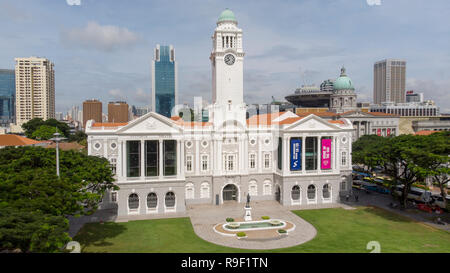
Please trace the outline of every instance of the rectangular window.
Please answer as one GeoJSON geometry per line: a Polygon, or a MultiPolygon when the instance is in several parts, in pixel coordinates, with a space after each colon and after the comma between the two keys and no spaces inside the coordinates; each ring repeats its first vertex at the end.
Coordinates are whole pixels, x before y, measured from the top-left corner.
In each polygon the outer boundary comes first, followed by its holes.
{"type": "Polygon", "coordinates": [[[317,137],[306,137],[305,150],[305,169],[308,170],[317,170],[317,154],[318,150],[317,143],[317,137]]]}
{"type": "Polygon", "coordinates": [[[342,153],[341,161],[341,165],[343,166],[346,166],[347,164],[347,154],[344,150],[342,153]]]}
{"type": "Polygon", "coordinates": [[[117,192],[111,192],[111,201],[113,202],[117,202],[117,192]]]}
{"type": "Polygon", "coordinates": [[[202,171],[207,171],[208,169],[208,155],[202,155],[201,157],[201,161],[202,171]]]}
{"type": "Polygon", "coordinates": [[[234,171],[234,155],[225,155],[225,170],[228,171],[234,171]]]}
{"type": "Polygon", "coordinates": [[[157,140],[154,140],[150,141],[145,141],[145,152],[146,150],[145,163],[146,172],[145,175],[148,176],[158,176],[159,174],[159,141],[157,140]]]}
{"type": "Polygon", "coordinates": [[[186,171],[191,172],[192,170],[192,166],[193,156],[191,155],[187,155],[186,158],[186,171]]]}
{"type": "Polygon", "coordinates": [[[177,174],[176,170],[177,152],[176,153],[177,144],[175,140],[164,140],[163,142],[164,154],[164,176],[176,175],[177,174]]]}
{"type": "Polygon", "coordinates": [[[255,169],[256,167],[256,154],[250,154],[249,159],[250,163],[249,161],[250,169],[255,169]]]}
{"type": "Polygon", "coordinates": [[[110,167],[113,175],[117,174],[116,173],[116,158],[111,158],[110,161],[110,167]]]}
{"type": "Polygon", "coordinates": [[[127,177],[139,177],[140,175],[140,141],[127,141],[127,145],[126,143],[127,149],[127,177]]]}
{"type": "Polygon", "coordinates": [[[282,137],[278,138],[278,147],[277,154],[278,162],[277,160],[278,169],[281,170],[282,170],[282,156],[283,158],[282,151],[282,138],[280,138],[282,137]]]}
{"type": "Polygon", "coordinates": [[[269,153],[265,153],[264,156],[264,168],[268,169],[269,167],[270,169],[270,155],[269,153]]]}

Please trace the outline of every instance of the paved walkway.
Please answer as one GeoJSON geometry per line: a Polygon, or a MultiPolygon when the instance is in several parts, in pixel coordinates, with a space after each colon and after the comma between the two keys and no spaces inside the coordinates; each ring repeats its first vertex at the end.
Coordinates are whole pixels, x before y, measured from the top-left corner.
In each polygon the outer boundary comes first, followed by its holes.
{"type": "Polygon", "coordinates": [[[288,208],[281,206],[277,201],[252,201],[252,220],[260,220],[262,216],[268,216],[274,219],[286,220],[291,222],[296,225],[295,230],[290,232],[288,236],[281,236],[274,239],[251,239],[249,238],[239,239],[222,235],[215,232],[213,228],[216,224],[225,223],[227,216],[237,220],[243,218],[245,204],[241,203],[230,203],[219,206],[207,204],[199,205],[192,205],[188,206],[188,212],[196,234],[204,240],[220,245],[229,247],[245,249],[270,249],[290,247],[304,243],[314,238],[317,232],[313,226],[293,213],[288,208]]]}

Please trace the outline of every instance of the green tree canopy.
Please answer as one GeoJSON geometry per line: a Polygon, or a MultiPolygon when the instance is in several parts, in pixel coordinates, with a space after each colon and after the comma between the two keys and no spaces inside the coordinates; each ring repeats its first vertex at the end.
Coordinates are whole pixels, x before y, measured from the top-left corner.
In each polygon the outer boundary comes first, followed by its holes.
{"type": "Polygon", "coordinates": [[[381,167],[385,173],[392,177],[395,185],[403,185],[403,193],[401,197],[401,201],[404,207],[406,204],[407,196],[413,183],[424,181],[428,177],[448,173],[448,157],[450,150],[449,137],[448,133],[436,133],[428,136],[404,135],[386,138],[371,135],[362,137],[353,143],[353,151],[352,155],[353,163],[363,164],[370,169],[377,167],[381,167]]]}
{"type": "Polygon", "coordinates": [[[65,232],[68,227],[66,217],[70,215],[74,216],[92,214],[97,208],[100,200],[107,190],[112,189],[116,190],[119,188],[113,184],[113,176],[107,159],[87,155],[73,150],[67,151],[60,151],[60,177],[56,177],[55,156],[55,149],[49,149],[38,147],[7,147],[0,150],[0,249],[19,248],[23,251],[42,251],[47,252],[56,251],[70,239],[65,232]]]}
{"type": "Polygon", "coordinates": [[[48,125],[41,125],[33,132],[31,137],[34,139],[41,140],[48,140],[54,136],[53,134],[57,132],[62,135],[64,134],[56,127],[52,127],[48,125]]]}
{"type": "Polygon", "coordinates": [[[27,122],[23,124],[22,123],[22,128],[24,131],[26,136],[30,138],[33,138],[33,134],[40,126],[45,125],[50,126],[54,128],[57,127],[60,131],[60,133],[66,137],[70,137],[70,129],[68,125],[66,123],[58,121],[55,119],[49,119],[45,121],[43,119],[39,118],[34,118],[27,122]]]}
{"type": "Polygon", "coordinates": [[[0,199],[10,207],[25,208],[35,211],[41,211],[48,214],[65,216],[72,215],[90,214],[96,210],[99,201],[107,189],[118,189],[113,183],[113,176],[107,159],[87,155],[73,150],[67,151],[60,151],[60,178],[56,177],[55,149],[49,149],[38,147],[30,147],[10,148],[0,149],[0,199]]]}

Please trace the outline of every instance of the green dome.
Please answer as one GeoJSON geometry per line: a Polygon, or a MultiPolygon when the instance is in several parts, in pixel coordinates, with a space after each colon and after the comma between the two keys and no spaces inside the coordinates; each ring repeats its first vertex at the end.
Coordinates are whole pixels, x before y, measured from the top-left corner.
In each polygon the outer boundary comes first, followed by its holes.
{"type": "Polygon", "coordinates": [[[231,10],[227,9],[221,13],[219,17],[218,22],[227,21],[232,21],[237,22],[237,21],[234,14],[231,10]]]}
{"type": "Polygon", "coordinates": [[[340,77],[336,79],[336,80],[333,84],[334,90],[338,90],[349,89],[353,90],[355,89],[353,85],[352,80],[348,77],[347,76],[345,72],[345,67],[341,68],[341,73],[340,77]]]}

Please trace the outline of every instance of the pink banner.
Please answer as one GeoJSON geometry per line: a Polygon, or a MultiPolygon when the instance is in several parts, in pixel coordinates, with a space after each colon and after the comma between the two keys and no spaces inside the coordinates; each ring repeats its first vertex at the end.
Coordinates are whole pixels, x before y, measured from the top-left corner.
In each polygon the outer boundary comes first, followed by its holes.
{"type": "Polygon", "coordinates": [[[322,151],[321,164],[321,169],[330,169],[331,167],[331,139],[322,139],[321,142],[322,151]]]}

